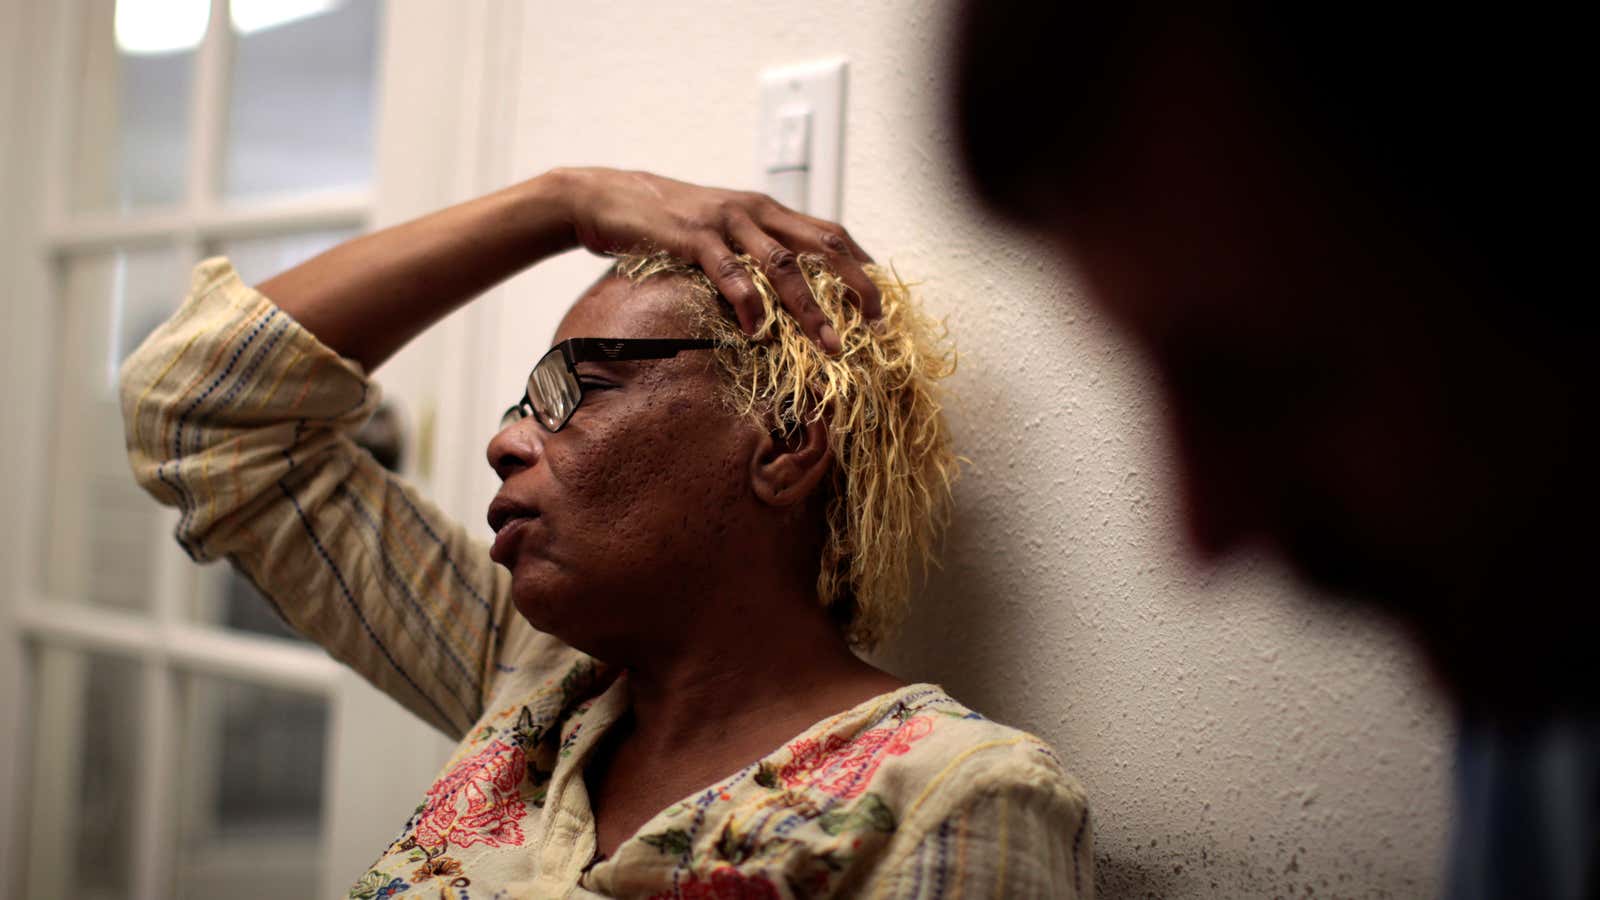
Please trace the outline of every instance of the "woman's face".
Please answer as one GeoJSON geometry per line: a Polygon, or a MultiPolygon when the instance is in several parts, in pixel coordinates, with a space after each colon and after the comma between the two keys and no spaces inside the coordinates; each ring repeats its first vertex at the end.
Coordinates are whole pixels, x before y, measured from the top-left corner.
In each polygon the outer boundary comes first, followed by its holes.
{"type": "MultiPolygon", "coordinates": [[[[488,462],[503,482],[498,496],[532,514],[503,528],[493,556],[511,571],[516,608],[533,625],[591,653],[615,652],[638,640],[671,640],[672,631],[692,625],[700,589],[728,569],[729,541],[752,504],[748,468],[760,434],[719,399],[719,379],[711,352],[695,349],[664,360],[576,364],[585,391],[582,402],[562,431],[551,434],[530,416],[503,429],[488,444],[488,462]]],[[[582,296],[567,314],[554,341],[577,337],[632,338],[690,337],[679,280],[661,277],[636,286],[620,278],[607,278],[582,296]]],[[[530,366],[542,353],[530,347],[530,366]]]]}

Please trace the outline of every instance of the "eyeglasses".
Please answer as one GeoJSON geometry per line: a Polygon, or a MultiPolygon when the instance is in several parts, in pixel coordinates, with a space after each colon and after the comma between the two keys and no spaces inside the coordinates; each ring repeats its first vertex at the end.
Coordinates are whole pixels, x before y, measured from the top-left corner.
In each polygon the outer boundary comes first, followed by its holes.
{"type": "Polygon", "coordinates": [[[583,362],[647,360],[673,358],[682,350],[712,349],[716,342],[706,339],[651,339],[573,338],[553,346],[533,368],[527,380],[523,399],[504,413],[499,424],[501,429],[532,414],[550,433],[558,432],[564,427],[583,400],[585,389],[578,376],[574,365],[583,362]]]}

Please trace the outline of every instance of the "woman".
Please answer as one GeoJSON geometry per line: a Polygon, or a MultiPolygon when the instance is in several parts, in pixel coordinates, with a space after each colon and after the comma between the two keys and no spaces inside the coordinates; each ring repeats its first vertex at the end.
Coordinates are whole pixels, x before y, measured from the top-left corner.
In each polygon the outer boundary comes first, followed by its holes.
{"type": "Polygon", "coordinates": [[[935,390],[951,363],[897,281],[875,268],[842,231],[756,196],[697,188],[643,174],[565,170],[336,248],[251,290],[219,259],[201,265],[188,301],[124,366],[122,389],[132,465],[147,490],[184,510],[176,537],[197,560],[227,557],[254,580],[291,623],[461,745],[412,818],[350,894],[361,899],[424,891],[454,897],[756,897],[1087,896],[1093,889],[1084,795],[1043,742],[975,715],[932,685],[906,685],[855,657],[893,626],[943,517],[954,463],[935,390]],[[502,485],[487,514],[496,538],[489,552],[349,440],[378,399],[365,374],[443,313],[528,264],[578,243],[600,252],[650,244],[658,252],[626,258],[574,304],[487,452],[502,485]]]}

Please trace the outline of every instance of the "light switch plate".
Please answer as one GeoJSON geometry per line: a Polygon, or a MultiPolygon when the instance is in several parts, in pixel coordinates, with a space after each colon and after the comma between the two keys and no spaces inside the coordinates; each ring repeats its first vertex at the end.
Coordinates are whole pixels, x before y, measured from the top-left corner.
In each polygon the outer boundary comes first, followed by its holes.
{"type": "Polygon", "coordinates": [[[841,211],[841,200],[845,95],[847,63],[844,59],[830,59],[761,72],[761,114],[757,148],[757,181],[761,189],[785,204],[819,218],[837,221],[841,211]]]}

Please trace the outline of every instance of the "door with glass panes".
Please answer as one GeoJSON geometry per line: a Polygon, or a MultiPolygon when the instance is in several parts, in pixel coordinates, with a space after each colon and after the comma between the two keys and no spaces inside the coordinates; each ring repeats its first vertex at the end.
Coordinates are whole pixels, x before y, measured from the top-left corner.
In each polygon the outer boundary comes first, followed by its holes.
{"type": "MultiPolygon", "coordinates": [[[[13,537],[25,547],[6,587],[17,676],[0,676],[25,725],[0,748],[19,755],[17,789],[0,795],[9,819],[4,855],[21,864],[0,878],[12,895],[29,898],[304,897],[342,893],[399,828],[449,744],[287,629],[248,582],[225,565],[195,566],[172,541],[176,513],[159,507],[132,482],[124,453],[116,380],[120,361],[179,304],[195,262],[224,254],[252,284],[365,229],[439,205],[476,187],[451,161],[470,157],[471,132],[419,121],[418,106],[451,110],[489,3],[462,3],[454,15],[376,0],[69,0],[21,7],[41,95],[26,105],[39,128],[32,218],[17,230],[33,241],[23,253],[40,274],[14,312],[33,350],[10,364],[37,384],[25,454],[40,464],[32,475],[4,474],[19,500],[13,537]],[[384,141],[416,147],[443,140],[433,193],[411,187],[417,173],[378,173],[384,141]],[[417,65],[433,67],[438,84],[401,109],[417,65]]],[[[380,374],[404,435],[400,464],[427,490],[426,443],[438,402],[409,371],[448,369],[459,352],[438,341],[397,357],[395,382],[380,374]]]]}

